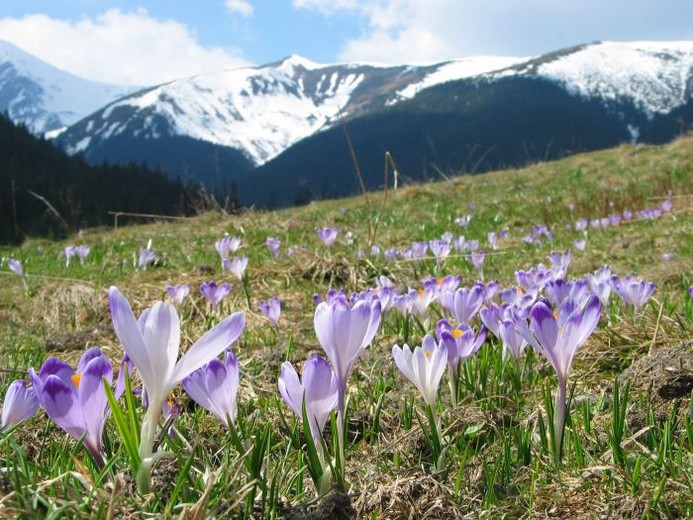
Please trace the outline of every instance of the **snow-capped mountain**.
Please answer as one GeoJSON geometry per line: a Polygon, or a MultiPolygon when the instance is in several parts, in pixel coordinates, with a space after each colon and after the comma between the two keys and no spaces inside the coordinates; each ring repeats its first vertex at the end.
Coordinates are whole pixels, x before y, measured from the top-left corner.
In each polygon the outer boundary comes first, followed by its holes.
{"type": "MultiPolygon", "coordinates": [[[[58,141],[70,153],[83,153],[90,160],[125,160],[126,141],[139,143],[134,149],[156,141],[163,146],[164,140],[186,138],[199,145],[206,143],[213,147],[238,151],[251,168],[264,164],[307,137],[336,125],[341,113],[347,120],[394,106],[433,86],[452,81],[473,78],[485,83],[511,77],[541,78],[555,83],[571,94],[602,101],[607,109],[620,103],[630,103],[649,116],[667,113],[686,103],[691,97],[693,42],[598,42],[531,58],[485,56],[426,65],[318,64],[298,56],[291,56],[279,62],[256,68],[244,68],[185,78],[139,92],[109,104],[68,129],[58,141]],[[117,155],[110,152],[110,148],[117,148],[117,155]]],[[[147,160],[141,153],[130,159],[147,160]]]]}
{"type": "Polygon", "coordinates": [[[240,150],[253,165],[260,165],[273,158],[300,140],[336,123],[341,115],[351,117],[410,97],[423,88],[441,82],[499,69],[523,61],[518,58],[480,57],[424,66],[388,66],[364,64],[320,65],[299,56],[290,56],[282,61],[257,68],[244,68],[196,76],[171,82],[136,94],[112,103],[68,130],[61,141],[69,153],[88,152],[95,147],[103,146],[111,137],[126,136],[140,139],[155,140],[163,137],[182,136],[224,147],[240,150]]]}
{"type": "Polygon", "coordinates": [[[137,90],[141,87],[111,85],[89,81],[54,67],[9,43],[0,40],[0,111],[7,112],[14,122],[24,124],[35,134],[39,135],[53,131],[53,135],[61,129],[74,123],[114,100],[137,90]]]}
{"type": "Polygon", "coordinates": [[[693,95],[693,41],[673,42],[617,42],[606,41],[567,49],[549,54],[499,72],[490,74],[491,79],[515,74],[540,76],[559,83],[570,92],[584,97],[601,99],[606,103],[629,101],[649,115],[668,113],[686,103],[693,95]]]}

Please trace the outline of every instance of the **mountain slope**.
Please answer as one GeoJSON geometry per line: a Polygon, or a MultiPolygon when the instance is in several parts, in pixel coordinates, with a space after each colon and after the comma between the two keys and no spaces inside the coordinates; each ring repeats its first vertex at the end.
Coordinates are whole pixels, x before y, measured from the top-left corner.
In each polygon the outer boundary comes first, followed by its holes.
{"type": "Polygon", "coordinates": [[[0,111],[7,113],[14,122],[26,125],[32,133],[39,135],[68,126],[114,100],[138,90],[140,87],[103,84],[86,80],[52,66],[7,42],[0,41],[0,111]]]}
{"type": "Polygon", "coordinates": [[[319,65],[296,56],[263,67],[238,69],[180,80],[144,91],[112,103],[69,128],[56,142],[71,153],[82,153],[89,162],[141,160],[181,178],[201,180],[210,187],[237,182],[248,186],[248,203],[267,203],[267,190],[254,190],[255,173],[268,176],[281,204],[352,192],[335,179],[336,172],[353,168],[349,158],[335,167],[335,152],[346,149],[343,133],[338,124],[340,112],[352,130],[366,168],[381,172],[383,150],[395,151],[403,169],[416,179],[429,174],[432,167],[469,171],[515,165],[640,139],[656,142],[674,137],[688,124],[693,85],[693,42],[600,42],[561,50],[531,59],[480,57],[423,66],[384,66],[361,64],[319,65]]]}
{"type": "Polygon", "coordinates": [[[426,66],[385,66],[354,64],[319,65],[297,56],[291,56],[279,62],[258,68],[245,68],[187,78],[156,87],[113,103],[72,127],[60,139],[60,144],[70,153],[83,153],[90,160],[96,149],[107,150],[113,137],[150,141],[171,137],[184,137],[241,151],[252,165],[263,164],[297,142],[337,122],[340,112],[346,117],[353,117],[378,107],[412,97],[420,88],[453,78],[464,77],[508,66],[520,60],[515,58],[481,57],[426,66]]]}

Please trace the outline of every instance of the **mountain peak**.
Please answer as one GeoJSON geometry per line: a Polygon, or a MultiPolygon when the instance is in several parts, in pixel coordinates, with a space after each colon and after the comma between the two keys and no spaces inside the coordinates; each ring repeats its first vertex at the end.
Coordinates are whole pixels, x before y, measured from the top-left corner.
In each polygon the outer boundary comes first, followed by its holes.
{"type": "Polygon", "coordinates": [[[282,67],[301,67],[308,70],[318,69],[324,66],[304,57],[297,54],[290,54],[279,61],[275,66],[282,67]]]}

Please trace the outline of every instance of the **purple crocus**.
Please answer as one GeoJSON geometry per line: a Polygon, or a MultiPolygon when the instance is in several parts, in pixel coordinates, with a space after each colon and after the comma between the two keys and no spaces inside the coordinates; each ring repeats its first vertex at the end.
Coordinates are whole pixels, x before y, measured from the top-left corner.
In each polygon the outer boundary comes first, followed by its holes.
{"type": "Polygon", "coordinates": [[[609,266],[604,266],[593,273],[586,276],[592,293],[598,297],[603,306],[608,306],[609,301],[612,289],[611,280],[612,276],[612,272],[609,266]]]}
{"type": "Polygon", "coordinates": [[[573,242],[573,246],[578,250],[583,251],[586,249],[587,241],[586,239],[578,239],[580,240],[576,240],[573,242]]]}
{"type": "Polygon", "coordinates": [[[480,250],[476,251],[473,251],[468,259],[471,263],[477,270],[481,279],[483,280],[483,266],[485,259],[485,253],[480,250]]]}
{"type": "Polygon", "coordinates": [[[426,258],[429,246],[427,242],[414,242],[411,247],[412,257],[415,260],[422,260],[426,258]]]}
{"type": "Polygon", "coordinates": [[[242,257],[235,257],[231,260],[225,260],[223,263],[223,267],[232,273],[232,274],[238,281],[243,280],[244,275],[247,268],[248,263],[248,259],[247,255],[242,257]]]}
{"type": "Polygon", "coordinates": [[[76,255],[75,247],[77,247],[74,245],[66,245],[64,249],[64,254],[66,258],[66,262],[65,266],[68,267],[72,258],[72,257],[76,255]]]}
{"type": "Polygon", "coordinates": [[[453,329],[451,325],[446,320],[442,320],[437,324],[436,331],[442,345],[447,350],[447,363],[449,375],[449,382],[453,403],[457,404],[458,399],[459,369],[462,364],[479,350],[485,341],[487,334],[487,329],[482,327],[477,336],[471,327],[464,325],[453,329]]]}
{"type": "Polygon", "coordinates": [[[109,289],[109,301],[115,332],[130,359],[139,372],[149,403],[142,425],[139,453],[142,462],[138,475],[139,490],[147,493],[152,466],[156,459],[153,449],[162,408],[169,392],[191,373],[208,363],[231,345],[242,334],[245,324],[244,314],[240,313],[232,314],[210,330],[194,344],[178,360],[180,341],[180,319],[174,306],[166,302],[158,302],[152,307],[145,310],[137,321],[127,300],[115,286],[109,289]]]}
{"type": "Polygon", "coordinates": [[[230,294],[231,290],[231,286],[227,283],[223,283],[219,285],[213,280],[200,284],[200,292],[211,304],[214,310],[216,310],[221,300],[230,294]]]}
{"type": "Polygon", "coordinates": [[[536,303],[531,311],[529,328],[524,319],[516,319],[517,332],[542,355],[550,362],[556,372],[558,381],[558,392],[556,401],[554,430],[555,434],[555,455],[559,460],[561,456],[563,435],[565,423],[568,373],[577,349],[589,338],[599,321],[602,307],[598,297],[591,295],[583,308],[573,299],[565,299],[555,313],[543,302],[536,303]]]}
{"type": "Polygon", "coordinates": [[[498,338],[500,338],[500,323],[503,321],[506,309],[508,308],[508,304],[505,304],[501,307],[494,303],[492,303],[485,307],[480,309],[479,314],[482,323],[492,334],[498,338]]]}
{"type": "Polygon", "coordinates": [[[146,269],[146,267],[156,262],[157,258],[156,254],[148,248],[142,248],[140,251],[138,264],[139,268],[146,269]]]}
{"type": "Polygon", "coordinates": [[[381,305],[377,298],[370,300],[359,300],[351,308],[344,297],[336,297],[331,303],[323,302],[316,307],[314,317],[314,325],[317,337],[334,370],[338,388],[338,412],[343,413],[347,381],[353,367],[365,349],[372,341],[379,327],[381,318],[381,305]]]}
{"type": "Polygon", "coordinates": [[[226,350],[223,362],[217,358],[213,358],[209,363],[194,371],[182,380],[182,385],[189,396],[199,405],[214,415],[228,428],[235,424],[237,409],[237,394],[239,387],[239,366],[235,356],[231,350],[226,350]]]}
{"type": "Polygon", "coordinates": [[[334,228],[326,226],[316,231],[318,236],[323,242],[327,246],[331,246],[336,240],[338,236],[338,230],[334,228]]]}
{"type": "Polygon", "coordinates": [[[652,295],[656,287],[653,282],[645,282],[640,278],[632,275],[628,275],[623,278],[613,276],[611,280],[612,285],[617,294],[621,297],[626,304],[633,305],[638,312],[647,302],[652,295]]]}
{"type": "Polygon", "coordinates": [[[103,452],[102,436],[108,410],[108,405],[103,383],[104,378],[109,386],[114,378],[111,364],[98,347],[92,347],[85,352],[79,361],[76,372],[67,364],[55,358],[50,358],[45,361],[38,374],[32,368],[28,372],[39,402],[51,419],[62,429],[77,440],[83,439],[84,446],[91,454],[99,467],[103,468],[105,464],[103,452]]]}
{"type": "Polygon", "coordinates": [[[17,275],[21,280],[25,290],[28,288],[24,271],[23,267],[20,261],[15,259],[9,259],[7,264],[9,270],[17,275]]]}
{"type": "Polygon", "coordinates": [[[303,418],[303,406],[309,421],[310,431],[319,455],[324,458],[322,447],[322,432],[332,412],[337,405],[337,380],[329,363],[322,357],[315,355],[307,360],[303,367],[301,380],[292,364],[288,361],[283,363],[278,381],[278,389],[283,399],[291,409],[299,418],[303,418]]]}
{"type": "Polygon", "coordinates": [[[86,245],[69,245],[65,247],[64,251],[66,259],[66,267],[69,267],[70,261],[72,257],[76,256],[80,259],[80,264],[83,265],[85,260],[88,255],[90,251],[90,247],[86,245]]]}
{"type": "Polygon", "coordinates": [[[279,321],[281,312],[281,301],[276,297],[272,297],[266,301],[262,299],[259,303],[260,308],[265,317],[276,327],[280,326],[279,325],[279,321]]]}
{"type": "Polygon", "coordinates": [[[520,358],[527,344],[527,342],[522,335],[518,332],[518,328],[514,320],[510,319],[503,319],[499,324],[499,335],[503,345],[503,359],[506,359],[509,352],[516,361],[520,358]]]}
{"type": "Polygon", "coordinates": [[[239,248],[241,244],[241,238],[234,236],[226,236],[215,242],[215,248],[219,255],[223,267],[225,261],[228,260],[230,254],[236,252],[239,248]]]}
{"type": "Polygon", "coordinates": [[[439,269],[444,259],[448,257],[450,253],[452,248],[450,242],[440,239],[438,240],[431,240],[428,245],[435,258],[437,266],[439,269]]]}
{"type": "Polygon", "coordinates": [[[267,237],[266,241],[266,245],[268,248],[271,254],[274,258],[278,258],[280,256],[281,240],[276,237],[267,237]]]}
{"type": "Polygon", "coordinates": [[[166,290],[168,295],[176,304],[180,306],[183,302],[185,298],[189,295],[190,289],[189,284],[177,284],[175,285],[167,285],[166,290]]]}
{"type": "Polygon", "coordinates": [[[498,246],[498,234],[495,232],[488,232],[487,236],[487,240],[490,246],[493,250],[497,250],[498,246]]]}
{"type": "Polygon", "coordinates": [[[14,426],[31,418],[36,412],[40,406],[38,398],[33,387],[28,385],[28,381],[23,379],[12,381],[7,390],[4,399],[2,410],[2,420],[0,426],[0,431],[5,432],[14,426]]]}
{"type": "Polygon", "coordinates": [[[444,303],[455,318],[458,324],[468,324],[475,314],[479,311],[484,300],[483,295],[483,290],[477,284],[470,289],[462,288],[457,289],[454,293],[448,293],[448,297],[444,303]]]}

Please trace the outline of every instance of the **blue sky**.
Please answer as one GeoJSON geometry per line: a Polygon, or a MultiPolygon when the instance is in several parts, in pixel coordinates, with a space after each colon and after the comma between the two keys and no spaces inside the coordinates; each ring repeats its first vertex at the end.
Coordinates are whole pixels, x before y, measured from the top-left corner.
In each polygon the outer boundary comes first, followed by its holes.
{"type": "Polygon", "coordinates": [[[516,56],[530,56],[593,40],[693,40],[693,0],[256,0],[172,0],[150,1],[124,0],[3,0],[0,15],[0,37],[59,67],[94,81],[147,85],[217,69],[268,63],[296,53],[318,62],[371,61],[390,63],[443,61],[452,58],[484,54],[516,56]]]}

